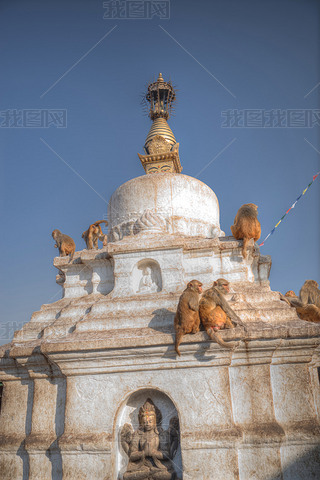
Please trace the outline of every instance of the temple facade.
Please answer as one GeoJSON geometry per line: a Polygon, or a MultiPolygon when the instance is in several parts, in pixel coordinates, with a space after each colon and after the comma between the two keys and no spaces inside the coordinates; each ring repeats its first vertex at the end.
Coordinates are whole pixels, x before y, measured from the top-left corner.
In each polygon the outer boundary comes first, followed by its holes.
{"type": "Polygon", "coordinates": [[[0,480],[308,480],[320,479],[320,392],[319,377],[320,355],[320,325],[303,321],[269,286],[271,258],[262,254],[252,240],[246,260],[241,255],[242,242],[221,232],[218,199],[210,187],[198,180],[183,174],[179,154],[179,145],[167,122],[176,95],[171,83],[165,82],[160,74],[158,80],[150,85],[146,96],[152,125],[140,159],[146,174],[122,184],[112,195],[108,207],[108,244],[102,249],[77,251],[73,257],[55,257],[54,264],[58,270],[57,281],[62,289],[62,298],[54,303],[43,305],[14,337],[11,343],[0,347],[0,381],[3,385],[0,419],[0,480]],[[231,306],[246,326],[222,331],[225,342],[238,341],[237,349],[227,349],[210,340],[204,331],[183,337],[180,358],[175,354],[173,319],[181,293],[192,279],[199,279],[206,289],[221,276],[229,281],[232,289],[227,298],[231,306]]]}

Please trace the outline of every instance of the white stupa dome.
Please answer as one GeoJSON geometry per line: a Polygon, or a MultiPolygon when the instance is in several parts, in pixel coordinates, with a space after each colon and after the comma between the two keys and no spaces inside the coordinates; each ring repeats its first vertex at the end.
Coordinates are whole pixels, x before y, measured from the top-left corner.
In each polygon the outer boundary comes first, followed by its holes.
{"type": "Polygon", "coordinates": [[[178,173],[170,173],[166,172],[141,176],[133,179],[118,187],[111,197],[108,207],[109,231],[111,236],[111,240],[116,241],[127,235],[133,235],[142,231],[149,232],[161,231],[164,233],[196,237],[213,238],[223,235],[220,229],[219,216],[219,204],[216,196],[212,189],[202,182],[192,177],[178,173]]]}

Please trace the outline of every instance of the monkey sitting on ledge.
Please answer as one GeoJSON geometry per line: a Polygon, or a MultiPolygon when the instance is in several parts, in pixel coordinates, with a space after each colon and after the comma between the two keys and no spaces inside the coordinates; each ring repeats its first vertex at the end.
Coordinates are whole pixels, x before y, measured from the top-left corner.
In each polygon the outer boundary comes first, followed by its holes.
{"type": "Polygon", "coordinates": [[[181,355],[179,348],[182,338],[186,334],[192,333],[193,334],[198,332],[200,327],[199,308],[199,297],[202,292],[202,283],[197,280],[193,280],[188,283],[186,288],[180,297],[174,321],[175,335],[175,349],[178,355],[181,355]]]}
{"type": "MultiPolygon", "coordinates": [[[[290,306],[296,309],[296,312],[299,318],[302,320],[315,323],[320,323],[320,309],[317,305],[309,303],[305,304],[301,301],[299,297],[297,297],[294,291],[289,291],[283,296],[280,292],[280,299],[286,302],[290,306]]],[[[313,280],[309,282],[314,282],[313,280]]]]}
{"type": "Polygon", "coordinates": [[[242,251],[243,258],[247,258],[247,245],[250,239],[254,238],[254,242],[258,241],[261,235],[261,227],[260,223],[257,218],[258,212],[257,213],[258,208],[255,204],[249,203],[241,206],[238,211],[235,218],[234,223],[230,228],[233,236],[238,240],[243,240],[243,244],[242,251]]]}
{"type": "Polygon", "coordinates": [[[320,292],[318,283],[314,280],[306,280],[303,285],[301,289],[299,294],[301,301],[304,305],[308,304],[312,304],[320,308],[320,292]]]}
{"type": "Polygon", "coordinates": [[[70,255],[72,260],[76,246],[74,240],[69,236],[61,233],[58,229],[56,229],[52,232],[52,236],[56,243],[54,247],[59,249],[59,251],[60,257],[70,255]]]}
{"type": "Polygon", "coordinates": [[[205,291],[199,303],[199,313],[201,321],[209,337],[223,347],[233,349],[239,344],[237,343],[226,343],[218,333],[219,330],[224,329],[234,328],[232,321],[237,325],[244,326],[241,320],[231,308],[224,297],[225,293],[229,293],[229,282],[222,278],[221,278],[214,282],[212,287],[205,291]]]}

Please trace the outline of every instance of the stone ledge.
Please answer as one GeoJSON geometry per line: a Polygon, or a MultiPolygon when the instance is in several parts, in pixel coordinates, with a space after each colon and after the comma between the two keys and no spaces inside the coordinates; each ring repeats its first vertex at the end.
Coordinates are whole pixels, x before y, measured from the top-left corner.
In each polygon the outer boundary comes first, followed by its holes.
{"type": "Polygon", "coordinates": [[[58,268],[62,266],[65,266],[74,264],[78,264],[84,262],[98,260],[100,261],[105,260],[110,260],[111,257],[108,252],[108,247],[104,247],[100,249],[95,249],[89,250],[85,249],[75,252],[72,261],[69,256],[63,257],[58,256],[54,258],[53,265],[58,268]]]}
{"type": "MultiPolygon", "coordinates": [[[[96,260],[110,260],[113,255],[144,251],[160,250],[181,249],[185,251],[199,250],[204,251],[214,251],[215,253],[229,251],[242,248],[242,240],[237,240],[231,236],[214,238],[192,237],[180,235],[164,235],[160,233],[150,232],[150,235],[143,233],[127,237],[117,242],[111,242],[106,246],[100,249],[95,249],[89,250],[85,249],[75,252],[74,256],[72,260],[68,257],[55,257],[53,263],[56,268],[96,260]]],[[[259,255],[259,248],[251,242],[248,246],[248,250],[254,255],[259,255]]],[[[263,263],[267,263],[272,259],[268,256],[261,256],[263,263]]]]}
{"type": "MultiPolygon", "coordinates": [[[[155,330],[151,328],[143,328],[133,329],[122,329],[92,332],[94,331],[88,331],[81,333],[75,332],[69,335],[68,339],[60,338],[42,342],[41,352],[60,351],[71,351],[74,349],[92,350],[97,348],[110,350],[115,348],[142,347],[161,345],[173,345],[174,328],[170,334],[159,329],[155,330]]],[[[244,340],[259,340],[264,341],[268,340],[289,339],[307,339],[319,337],[320,333],[320,325],[314,324],[312,325],[291,327],[290,325],[282,325],[278,327],[270,327],[266,328],[263,323],[260,329],[256,327],[245,332],[242,328],[237,328],[220,331],[221,335],[225,341],[244,340]]],[[[183,339],[183,344],[193,343],[208,342],[208,337],[205,331],[192,335],[186,335],[183,339]]],[[[320,343],[320,337],[316,344],[320,343]]]]}
{"type": "Polygon", "coordinates": [[[7,435],[2,434],[0,437],[0,451],[4,452],[8,451],[12,451],[13,448],[16,454],[17,447],[18,449],[24,441],[25,440],[25,436],[19,435],[15,435],[11,434],[7,435]]]}
{"type": "MultiPolygon", "coordinates": [[[[143,347],[162,345],[173,345],[173,339],[174,331],[173,326],[170,333],[148,327],[150,328],[137,328],[97,331],[73,332],[66,338],[54,338],[43,340],[39,340],[31,342],[15,343],[11,345],[10,356],[7,360],[9,364],[13,366],[12,360],[19,352],[19,356],[26,356],[31,354],[37,346],[41,345],[41,353],[53,351],[72,351],[80,348],[86,351],[98,349],[102,349],[111,350],[116,348],[143,347]]],[[[292,327],[290,324],[284,325],[266,327],[265,323],[258,323],[246,332],[241,328],[237,328],[220,331],[221,335],[225,341],[248,340],[246,341],[258,340],[265,342],[269,340],[294,339],[300,339],[302,341],[320,337],[320,325],[316,324],[311,324],[301,321],[301,325],[292,327]]],[[[202,331],[193,335],[185,335],[182,344],[190,344],[206,342],[216,344],[215,342],[210,342],[206,333],[202,331]]],[[[320,338],[314,343],[314,347],[320,343],[320,338]]]]}
{"type": "Polygon", "coordinates": [[[9,352],[6,345],[6,357],[0,360],[0,369],[3,381],[11,380],[61,376],[60,367],[63,375],[90,374],[95,371],[101,373],[130,371],[180,368],[210,366],[229,366],[234,367],[247,365],[295,363],[312,363],[314,367],[320,365],[320,325],[315,324],[311,325],[301,321],[301,326],[291,327],[290,323],[276,328],[267,327],[262,323],[252,324],[246,333],[240,328],[222,331],[221,335],[225,341],[240,341],[239,346],[233,351],[222,347],[210,340],[205,332],[185,336],[181,345],[181,357],[177,356],[174,350],[174,335],[173,326],[170,333],[166,330],[147,328],[76,332],[76,330],[67,337],[40,339],[31,342],[13,343],[9,352]]]}
{"type": "Polygon", "coordinates": [[[54,434],[48,434],[42,433],[44,434],[31,434],[26,437],[25,442],[25,448],[28,452],[28,453],[41,451],[50,449],[51,450],[56,450],[58,449],[57,445],[53,445],[57,440],[57,436],[54,434]]]}

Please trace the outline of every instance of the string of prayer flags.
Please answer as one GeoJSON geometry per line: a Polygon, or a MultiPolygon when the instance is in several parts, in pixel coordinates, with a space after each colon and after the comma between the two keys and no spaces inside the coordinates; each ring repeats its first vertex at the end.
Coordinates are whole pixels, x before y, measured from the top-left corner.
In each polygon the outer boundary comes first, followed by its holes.
{"type": "Polygon", "coordinates": [[[271,231],[265,238],[262,243],[259,244],[259,247],[264,245],[265,241],[275,232],[275,230],[283,220],[290,211],[295,208],[296,204],[307,191],[315,180],[320,174],[320,171],[314,175],[312,180],[308,185],[298,197],[292,205],[281,218],[275,226],[271,231]]]}

